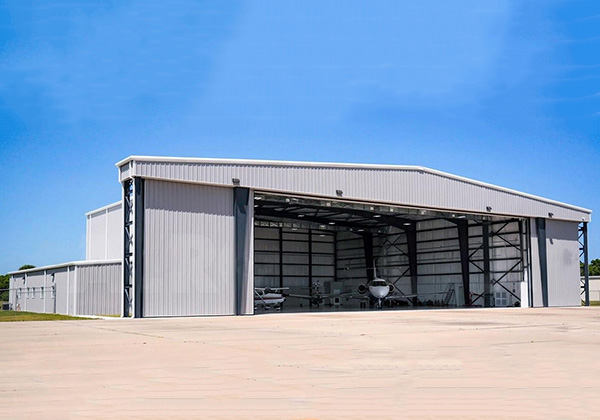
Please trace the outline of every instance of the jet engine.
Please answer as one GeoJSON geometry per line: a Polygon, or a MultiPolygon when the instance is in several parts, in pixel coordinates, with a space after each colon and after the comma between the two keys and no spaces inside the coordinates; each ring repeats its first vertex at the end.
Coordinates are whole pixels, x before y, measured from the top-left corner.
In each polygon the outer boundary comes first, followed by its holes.
{"type": "Polygon", "coordinates": [[[364,294],[366,293],[368,289],[366,285],[362,284],[361,283],[358,287],[358,291],[360,294],[364,294]]]}

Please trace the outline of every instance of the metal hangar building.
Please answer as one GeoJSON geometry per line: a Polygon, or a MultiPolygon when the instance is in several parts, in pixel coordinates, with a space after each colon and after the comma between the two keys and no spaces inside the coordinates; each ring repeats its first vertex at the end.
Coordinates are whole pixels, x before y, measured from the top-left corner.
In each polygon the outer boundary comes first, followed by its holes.
{"type": "MultiPolygon", "coordinates": [[[[577,306],[581,304],[580,243],[586,245],[590,210],[421,167],[268,161],[200,159],[131,156],[116,164],[123,189],[123,314],[137,317],[160,316],[253,314],[255,288],[286,288],[290,296],[320,293],[329,296],[351,291],[376,276],[389,280],[400,293],[415,296],[407,303],[414,306],[577,306]]],[[[319,299],[324,302],[288,297],[283,307],[290,310],[314,310],[316,306],[361,308],[361,299],[319,299]]]]}
{"type": "MultiPolygon", "coordinates": [[[[83,295],[59,299],[89,309],[99,307],[90,298],[90,290],[110,290],[97,298],[122,316],[143,317],[210,315],[246,315],[264,311],[268,305],[257,305],[257,290],[282,290],[286,297],[278,311],[364,310],[375,308],[356,291],[375,279],[385,279],[398,298],[385,301],[381,310],[428,307],[503,306],[580,306],[582,298],[589,301],[587,281],[580,281],[580,259],[587,263],[587,225],[591,219],[591,210],[422,167],[382,165],[131,156],[117,163],[123,200],[87,214],[86,266],[94,265],[94,280],[103,283],[103,270],[111,270],[110,288],[97,285],[63,287],[83,295]],[[121,261],[120,283],[115,288],[114,261],[121,261]]],[[[11,288],[25,287],[27,272],[13,272],[11,288]]],[[[52,267],[44,267],[45,283],[52,267]]],[[[11,291],[11,303],[18,296],[11,291]]]]}

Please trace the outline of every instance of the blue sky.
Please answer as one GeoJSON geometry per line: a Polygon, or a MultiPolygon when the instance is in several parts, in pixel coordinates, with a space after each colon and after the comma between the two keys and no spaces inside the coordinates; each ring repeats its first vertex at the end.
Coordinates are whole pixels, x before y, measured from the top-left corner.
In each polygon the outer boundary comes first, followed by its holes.
{"type": "MultiPolygon", "coordinates": [[[[439,1],[168,1],[0,1],[0,273],[28,264],[43,265],[85,258],[85,212],[121,198],[115,162],[131,154],[381,163],[421,165],[598,210],[600,204],[600,1],[505,0],[439,1]]],[[[591,256],[600,257],[600,228],[591,223],[591,256]]]]}

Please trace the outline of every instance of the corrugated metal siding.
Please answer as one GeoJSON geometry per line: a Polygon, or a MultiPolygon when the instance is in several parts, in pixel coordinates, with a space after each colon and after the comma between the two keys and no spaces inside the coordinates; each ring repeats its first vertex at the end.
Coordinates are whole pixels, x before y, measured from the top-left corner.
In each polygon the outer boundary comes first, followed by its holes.
{"type": "Polygon", "coordinates": [[[52,291],[52,279],[51,272],[41,268],[41,270],[11,276],[11,287],[15,290],[11,290],[10,301],[13,305],[13,309],[17,309],[17,304],[19,310],[24,311],[40,313],[54,313],[54,299],[52,291]]]}
{"type": "Polygon", "coordinates": [[[549,306],[581,306],[578,230],[578,224],[553,220],[546,220],[548,263],[548,288],[549,306]]]}
{"type": "Polygon", "coordinates": [[[100,260],[108,260],[121,258],[123,251],[123,242],[122,238],[123,232],[123,216],[121,203],[119,205],[101,210],[96,213],[88,214],[87,219],[86,259],[95,261],[100,260]]]}
{"type": "MultiPolygon", "coordinates": [[[[590,301],[600,301],[600,276],[590,276],[589,281],[590,301]]],[[[585,278],[581,277],[581,282],[583,282],[585,278]]]]}
{"type": "Polygon", "coordinates": [[[11,299],[14,309],[19,304],[22,311],[65,314],[69,315],[118,314],[120,309],[120,293],[122,280],[121,273],[121,263],[110,262],[91,265],[71,263],[67,266],[49,266],[44,269],[11,275],[11,283],[14,290],[11,299]],[[54,275],[55,294],[52,293],[53,275],[54,275]]]}
{"type": "Polygon", "coordinates": [[[106,259],[119,259],[123,257],[123,216],[122,207],[119,205],[118,207],[112,208],[107,211],[107,226],[106,239],[107,243],[106,252],[106,259]]]}
{"type": "Polygon", "coordinates": [[[147,180],[145,184],[145,215],[143,308],[144,316],[206,315],[227,315],[235,313],[234,236],[233,196],[232,189],[147,180]]]}
{"type": "Polygon", "coordinates": [[[120,174],[120,178],[121,180],[126,178],[130,176],[131,174],[131,167],[132,163],[126,163],[119,168],[120,174]]]}
{"type": "Polygon", "coordinates": [[[149,177],[168,180],[196,182],[230,186],[234,177],[240,179],[241,185],[257,189],[266,189],[284,192],[336,197],[336,190],[342,189],[345,198],[352,199],[392,203],[410,206],[445,209],[456,211],[487,213],[486,207],[491,205],[493,214],[498,214],[533,217],[547,217],[549,212],[554,213],[554,218],[578,221],[582,218],[589,219],[589,214],[564,206],[548,203],[541,200],[437,174],[415,169],[386,169],[259,165],[200,163],[184,163],[135,161],[135,170],[128,172],[128,176],[149,177]]]}
{"type": "Polygon", "coordinates": [[[240,299],[242,300],[241,309],[241,314],[250,315],[254,314],[254,222],[254,215],[253,198],[251,195],[248,207],[248,220],[246,232],[247,237],[246,248],[246,253],[245,257],[246,265],[244,289],[244,296],[240,299]]]}
{"type": "Polygon", "coordinates": [[[88,216],[87,221],[88,226],[87,231],[89,236],[86,242],[88,248],[86,252],[86,259],[91,260],[106,259],[105,251],[106,245],[106,216],[105,212],[97,214],[88,216]]]}
{"type": "MultiPolygon", "coordinates": [[[[70,280],[74,276],[72,272],[73,267],[67,267],[56,270],[49,270],[48,274],[51,278],[51,274],[54,273],[54,279],[56,291],[55,297],[56,301],[56,308],[55,312],[61,314],[72,314],[73,312],[69,312],[69,299],[70,301],[68,292],[70,280]]],[[[54,306],[54,301],[51,302],[54,306]]],[[[54,307],[52,311],[54,313],[54,307]]]]}
{"type": "Polygon", "coordinates": [[[16,310],[18,304],[20,304],[22,298],[21,293],[22,292],[18,290],[23,286],[23,281],[24,275],[11,275],[9,283],[10,285],[9,297],[9,301],[11,304],[13,309],[16,310]]]}
{"type": "Polygon", "coordinates": [[[120,313],[120,296],[122,279],[121,276],[121,263],[115,263],[113,264],[104,264],[80,266],[77,267],[77,315],[115,315],[120,313]]]}
{"type": "Polygon", "coordinates": [[[45,286],[45,275],[43,270],[39,272],[34,272],[27,274],[26,282],[23,286],[24,289],[22,295],[23,297],[20,310],[32,312],[44,312],[44,299],[40,297],[39,289],[45,286]]]}
{"type": "Polygon", "coordinates": [[[541,283],[541,272],[539,254],[537,227],[535,219],[530,219],[531,229],[531,255],[532,259],[531,264],[532,278],[533,306],[536,307],[543,307],[543,297],[541,283]]]}

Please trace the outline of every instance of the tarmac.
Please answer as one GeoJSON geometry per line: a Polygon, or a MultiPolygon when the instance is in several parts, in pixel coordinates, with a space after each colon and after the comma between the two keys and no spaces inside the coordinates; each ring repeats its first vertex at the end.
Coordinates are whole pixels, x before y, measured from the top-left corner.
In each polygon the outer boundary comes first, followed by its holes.
{"type": "Polygon", "coordinates": [[[331,313],[279,314],[239,317],[206,317],[146,319],[100,319],[92,320],[0,323],[2,356],[0,363],[0,419],[8,419],[344,419],[600,419],[600,308],[507,308],[331,313]]]}

